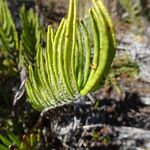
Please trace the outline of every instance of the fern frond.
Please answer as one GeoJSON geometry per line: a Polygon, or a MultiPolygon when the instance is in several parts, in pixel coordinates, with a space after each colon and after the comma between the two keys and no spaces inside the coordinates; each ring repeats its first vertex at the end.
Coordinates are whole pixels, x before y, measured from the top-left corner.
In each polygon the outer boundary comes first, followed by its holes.
{"type": "Polygon", "coordinates": [[[20,46],[20,60],[21,66],[27,66],[35,62],[35,57],[37,46],[40,42],[40,27],[38,19],[38,16],[34,13],[33,9],[29,9],[28,12],[25,8],[25,6],[22,6],[21,10],[20,8],[20,15],[22,26],[22,30],[20,46]]]}
{"type": "Polygon", "coordinates": [[[18,51],[18,35],[10,12],[8,8],[7,4],[5,0],[0,0],[0,52],[3,56],[5,58],[5,62],[2,63],[7,66],[7,65],[12,66],[9,68],[13,68],[17,66],[17,61],[18,61],[17,57],[18,51]]]}
{"type": "Polygon", "coordinates": [[[93,0],[94,7],[89,11],[89,17],[91,21],[92,30],[93,36],[93,42],[90,41],[91,36],[90,32],[84,21],[77,21],[76,12],[76,0],[70,0],[69,10],[67,19],[63,19],[59,26],[55,35],[54,34],[51,26],[48,27],[47,40],[47,48],[45,53],[40,45],[37,52],[36,63],[35,67],[29,67],[29,78],[26,84],[26,87],[29,101],[35,109],[40,110],[44,108],[51,108],[74,101],[78,97],[81,95],[85,95],[100,88],[104,81],[108,73],[113,59],[115,54],[115,45],[116,47],[113,25],[111,20],[106,9],[101,0],[93,0]],[[94,55],[92,58],[92,53],[94,55]],[[94,45],[93,47],[90,45],[94,45]]]}
{"type": "Polygon", "coordinates": [[[40,130],[36,132],[38,133],[32,133],[27,135],[23,135],[23,137],[21,141],[18,136],[10,132],[11,133],[7,133],[7,136],[0,135],[0,149],[3,150],[13,149],[18,150],[26,150],[31,149],[29,150],[34,150],[38,143],[39,143],[40,139],[40,131],[40,130]]]}
{"type": "Polygon", "coordinates": [[[94,43],[94,47],[96,48],[94,52],[94,56],[95,55],[92,62],[95,62],[95,64],[92,64],[92,67],[89,74],[88,79],[86,83],[82,89],[80,90],[80,94],[82,95],[86,95],[86,94],[96,90],[101,87],[104,83],[105,79],[106,78],[108,73],[113,59],[115,54],[115,45],[116,47],[115,41],[113,25],[108,13],[106,9],[101,0],[93,0],[94,8],[93,7],[90,11],[90,17],[92,21],[92,25],[94,19],[95,25],[94,30],[98,30],[98,32],[96,36],[95,34],[95,38],[97,38],[97,42],[94,43]],[[97,28],[97,29],[95,28],[96,26],[97,28]]]}
{"type": "Polygon", "coordinates": [[[73,71],[71,67],[71,57],[73,49],[73,45],[76,44],[71,40],[75,40],[75,33],[74,26],[72,29],[73,23],[75,27],[76,19],[75,14],[76,10],[75,5],[75,1],[71,0],[70,5],[69,15],[67,19],[63,19],[55,35],[53,37],[53,31],[51,27],[49,26],[48,28],[47,47],[45,55],[44,52],[41,47],[40,49],[39,47],[36,58],[36,64],[35,68],[31,67],[30,66],[29,75],[30,75],[26,85],[27,92],[30,100],[29,100],[33,105],[33,107],[39,110],[42,110],[43,108],[50,107],[54,107],[70,102],[78,92],[77,90],[78,89],[73,89],[72,84],[76,88],[75,83],[72,77],[74,72],[73,71]],[[68,54],[68,49],[70,49],[70,51],[68,54]],[[67,67],[68,73],[66,70],[67,67]]]}

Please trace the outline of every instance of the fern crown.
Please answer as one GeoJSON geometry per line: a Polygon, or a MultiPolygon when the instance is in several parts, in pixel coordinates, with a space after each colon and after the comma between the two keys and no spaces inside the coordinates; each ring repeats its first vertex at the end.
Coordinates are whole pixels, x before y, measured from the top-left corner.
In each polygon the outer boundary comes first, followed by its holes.
{"type": "Polygon", "coordinates": [[[76,0],[70,0],[69,9],[67,18],[63,18],[55,34],[51,26],[48,27],[47,36],[47,46],[45,51],[40,45],[37,47],[36,63],[35,67],[29,66],[29,77],[26,83],[26,88],[28,96],[29,101],[35,109],[40,110],[47,108],[51,108],[74,101],[81,95],[85,95],[100,88],[103,84],[106,77],[108,73],[113,59],[115,54],[115,37],[114,32],[113,25],[106,8],[101,0],[92,0],[94,6],[89,10],[89,14],[88,21],[91,27],[89,29],[84,20],[78,21],[76,13],[76,0]]]}

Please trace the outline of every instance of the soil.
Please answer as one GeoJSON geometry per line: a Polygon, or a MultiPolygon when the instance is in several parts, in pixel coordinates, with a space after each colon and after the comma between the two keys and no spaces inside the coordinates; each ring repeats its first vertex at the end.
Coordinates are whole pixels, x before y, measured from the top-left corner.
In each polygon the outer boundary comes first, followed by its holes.
{"type": "Polygon", "coordinates": [[[150,136],[146,137],[145,132],[150,135],[150,106],[143,104],[140,97],[141,97],[139,93],[135,91],[134,92],[124,91],[124,95],[121,99],[117,100],[114,97],[113,91],[104,95],[104,87],[102,89],[92,94],[94,101],[91,101],[88,96],[83,98],[79,102],[67,105],[57,109],[46,112],[42,119],[38,125],[47,130],[51,129],[52,134],[56,140],[52,146],[56,147],[55,143],[56,141],[60,143],[60,149],[62,148],[62,144],[64,149],[81,148],[87,148],[91,149],[91,148],[95,149],[96,148],[104,150],[104,149],[111,150],[120,150],[124,149],[126,150],[131,148],[135,149],[146,146],[150,140],[150,136]],[[120,136],[133,133],[130,131],[137,129],[136,134],[137,134],[136,138],[133,136],[122,137],[120,136]],[[122,130],[122,127],[126,127],[125,134],[122,130]],[[43,120],[49,123],[47,124],[49,125],[43,124],[43,120]],[[135,143],[130,144],[133,139],[135,143]],[[145,137],[140,136],[144,133],[145,137]],[[138,129],[140,129],[140,134],[138,133],[138,129]],[[128,131],[129,127],[131,130],[128,131]],[[126,144],[123,143],[126,141],[126,144]],[[125,145],[128,144],[128,146],[125,145]]]}

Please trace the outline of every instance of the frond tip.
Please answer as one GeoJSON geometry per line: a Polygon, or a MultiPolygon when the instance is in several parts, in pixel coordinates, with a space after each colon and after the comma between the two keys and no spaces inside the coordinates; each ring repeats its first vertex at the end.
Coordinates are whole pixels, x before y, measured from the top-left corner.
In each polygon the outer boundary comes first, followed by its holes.
{"type": "Polygon", "coordinates": [[[89,29],[84,21],[77,21],[76,12],[76,0],[70,0],[69,10],[67,19],[62,19],[62,20],[55,35],[51,26],[48,27],[47,38],[47,45],[46,52],[44,52],[40,45],[38,47],[36,59],[36,67],[29,67],[29,78],[26,84],[26,87],[29,101],[33,106],[36,110],[41,110],[45,108],[51,107],[51,108],[71,102],[81,95],[85,95],[96,90],[101,87],[108,73],[113,59],[115,54],[115,39],[113,25],[106,8],[103,4],[101,0],[93,0],[94,7],[89,10],[89,14],[91,29],[89,29]],[[92,31],[92,37],[90,36],[92,31]],[[95,40],[90,40],[93,38],[95,40]]]}

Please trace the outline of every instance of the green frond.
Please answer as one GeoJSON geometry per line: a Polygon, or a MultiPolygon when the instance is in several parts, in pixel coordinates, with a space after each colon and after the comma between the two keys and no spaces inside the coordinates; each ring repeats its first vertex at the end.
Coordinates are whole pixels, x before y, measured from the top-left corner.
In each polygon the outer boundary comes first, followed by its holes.
{"type": "Polygon", "coordinates": [[[16,72],[15,68],[17,65],[17,61],[18,61],[17,57],[18,49],[18,37],[13,19],[9,10],[7,4],[5,0],[0,0],[0,53],[4,58],[5,62],[2,62],[2,65],[7,68],[9,66],[10,66],[9,68],[13,71],[11,72],[16,72]]]}
{"type": "Polygon", "coordinates": [[[21,142],[17,136],[12,133],[8,133],[7,136],[0,135],[0,149],[3,150],[8,150],[11,145],[17,145],[15,146],[20,147],[21,143],[21,142]]]}
{"type": "Polygon", "coordinates": [[[6,0],[0,0],[0,51],[1,59],[0,61],[4,71],[2,72],[10,72],[10,74],[16,74],[18,69],[18,67],[29,66],[27,65],[32,64],[35,62],[35,58],[37,46],[40,42],[40,29],[39,25],[38,16],[34,13],[33,9],[25,10],[25,7],[23,6],[20,11],[20,15],[22,26],[21,42],[20,40],[18,43],[18,36],[14,22],[10,12],[8,8],[6,0]]]}
{"type": "Polygon", "coordinates": [[[57,30],[55,36],[51,26],[48,27],[47,36],[47,45],[46,52],[44,52],[40,45],[37,51],[36,62],[35,67],[29,67],[29,78],[26,85],[27,92],[29,101],[35,109],[40,110],[44,108],[51,108],[74,101],[78,97],[81,95],[85,95],[96,90],[101,87],[108,73],[113,59],[115,54],[115,45],[116,47],[114,31],[112,22],[106,9],[101,0],[93,0],[94,7],[90,9],[89,13],[89,17],[91,25],[91,29],[90,30],[84,21],[77,21],[76,12],[76,0],[70,0],[69,10],[67,18],[62,20],[57,30]],[[93,40],[91,40],[91,35],[91,31],[93,40]]]}
{"type": "Polygon", "coordinates": [[[74,99],[76,95],[78,92],[76,88],[74,79],[72,77],[74,73],[71,67],[72,66],[71,59],[73,49],[75,46],[75,42],[72,42],[73,40],[75,41],[75,31],[73,27],[71,26],[75,26],[76,20],[77,19],[73,16],[77,16],[74,13],[76,12],[75,7],[75,1],[71,1],[70,3],[70,7],[69,14],[67,19],[63,19],[58,28],[55,35],[53,35],[53,31],[50,25],[48,28],[47,40],[47,44],[46,53],[42,49],[40,45],[37,52],[36,61],[36,66],[34,67],[30,67],[29,72],[29,79],[27,82],[26,87],[29,98],[29,100],[32,104],[35,109],[42,110],[43,108],[50,107],[55,107],[69,102],[74,99]],[[70,51],[68,54],[68,49],[70,49],[70,51]]]}
{"type": "Polygon", "coordinates": [[[14,149],[12,148],[13,146],[15,150],[34,150],[38,143],[39,143],[40,139],[40,130],[38,130],[37,133],[32,133],[27,135],[23,135],[23,137],[21,141],[18,136],[12,133],[11,132],[6,134],[6,136],[0,135],[0,149],[3,150],[14,149]]]}
{"type": "Polygon", "coordinates": [[[77,90],[75,82],[73,77],[74,71],[72,67],[72,62],[74,65],[73,59],[72,61],[74,53],[72,52],[74,52],[76,29],[76,1],[74,0],[70,0],[70,3],[69,8],[67,21],[66,26],[65,40],[64,47],[64,59],[63,57],[64,61],[64,74],[67,86],[69,91],[71,95],[74,95],[74,93],[77,93],[77,90]]]}
{"type": "MultiPolygon", "coordinates": [[[[96,50],[96,55],[98,55],[97,57],[93,58],[93,62],[96,61],[94,62],[98,65],[92,64],[90,74],[88,79],[84,87],[81,89],[80,94],[83,95],[84,95],[92,91],[94,91],[98,89],[103,85],[108,73],[113,59],[115,54],[115,45],[116,47],[114,36],[113,26],[110,18],[106,9],[101,0],[93,0],[94,8],[91,9],[90,14],[91,20],[93,20],[92,23],[95,22],[95,27],[97,27],[98,32],[97,34],[99,35],[94,36],[97,38],[97,42],[93,43],[96,44],[98,46],[96,50]],[[98,41],[99,45],[97,43],[98,41]]],[[[96,47],[95,44],[94,47],[96,47]]]]}
{"type": "Polygon", "coordinates": [[[40,28],[37,14],[35,14],[33,9],[26,10],[25,7],[26,6],[22,6],[20,10],[20,15],[22,27],[21,41],[20,44],[20,60],[21,66],[28,66],[29,64],[33,64],[35,61],[35,57],[37,46],[40,42],[40,28]]]}
{"type": "Polygon", "coordinates": [[[83,46],[82,35],[81,30],[80,23],[78,23],[77,28],[77,47],[78,57],[76,58],[77,60],[78,65],[76,66],[78,66],[77,69],[79,69],[75,71],[77,71],[76,75],[77,73],[77,81],[78,89],[80,92],[80,90],[82,86],[83,80],[83,75],[82,77],[83,73],[83,69],[84,65],[83,67],[84,59],[84,55],[83,46]]]}

